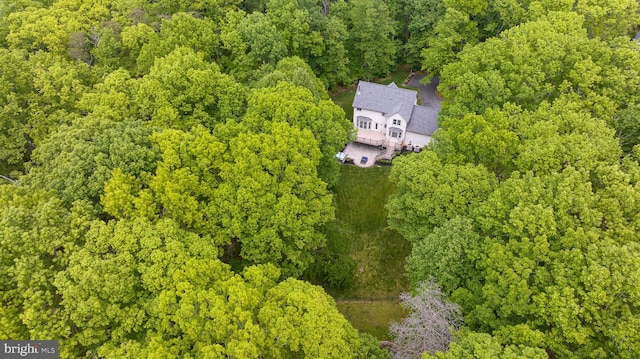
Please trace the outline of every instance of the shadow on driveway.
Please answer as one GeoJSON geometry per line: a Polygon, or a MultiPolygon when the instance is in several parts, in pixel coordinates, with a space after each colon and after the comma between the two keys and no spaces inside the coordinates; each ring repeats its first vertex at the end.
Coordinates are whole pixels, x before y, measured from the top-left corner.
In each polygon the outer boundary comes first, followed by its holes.
{"type": "Polygon", "coordinates": [[[414,74],[408,82],[407,85],[409,87],[418,88],[420,91],[421,104],[424,106],[433,108],[439,111],[441,108],[441,102],[444,100],[439,96],[437,95],[436,90],[439,83],[439,75],[434,76],[429,84],[423,85],[420,81],[424,76],[420,74],[414,74]]]}

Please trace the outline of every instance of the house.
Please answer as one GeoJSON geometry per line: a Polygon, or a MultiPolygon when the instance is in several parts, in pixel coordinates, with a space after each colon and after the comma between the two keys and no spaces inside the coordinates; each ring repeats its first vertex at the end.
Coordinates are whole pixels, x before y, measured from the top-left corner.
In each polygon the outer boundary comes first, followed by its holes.
{"type": "Polygon", "coordinates": [[[360,81],[357,88],[355,97],[352,105],[354,109],[353,123],[358,132],[356,142],[387,148],[391,156],[395,150],[400,150],[405,146],[411,150],[418,151],[430,142],[432,134],[437,128],[438,111],[432,108],[417,105],[417,91],[399,88],[395,83],[384,85],[360,81]]]}

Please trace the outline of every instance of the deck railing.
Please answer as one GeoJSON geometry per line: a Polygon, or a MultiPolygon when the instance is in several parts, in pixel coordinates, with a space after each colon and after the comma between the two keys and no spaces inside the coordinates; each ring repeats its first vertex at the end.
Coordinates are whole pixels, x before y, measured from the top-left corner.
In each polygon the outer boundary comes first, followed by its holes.
{"type": "Polygon", "coordinates": [[[364,137],[358,136],[356,141],[360,143],[375,146],[379,146],[384,145],[385,141],[385,139],[380,139],[376,140],[364,137]]]}

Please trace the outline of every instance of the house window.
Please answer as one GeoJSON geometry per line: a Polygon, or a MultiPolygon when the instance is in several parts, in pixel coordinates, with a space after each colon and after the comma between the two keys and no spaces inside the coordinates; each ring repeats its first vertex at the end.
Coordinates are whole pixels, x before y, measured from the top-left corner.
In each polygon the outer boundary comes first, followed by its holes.
{"type": "Polygon", "coordinates": [[[357,111],[361,111],[363,109],[359,108],[356,108],[357,111]]]}
{"type": "Polygon", "coordinates": [[[378,129],[378,125],[376,122],[375,127],[376,131],[378,129]]]}
{"type": "Polygon", "coordinates": [[[358,127],[364,129],[370,129],[371,127],[371,121],[361,120],[359,120],[358,123],[358,127]]]}
{"type": "Polygon", "coordinates": [[[397,119],[393,119],[393,125],[401,125],[401,120],[397,119]]]}
{"type": "Polygon", "coordinates": [[[386,116],[386,113],[382,113],[382,116],[386,116]]]}
{"type": "Polygon", "coordinates": [[[390,128],[389,131],[389,136],[393,138],[402,138],[402,132],[400,129],[396,128],[390,128]]]}

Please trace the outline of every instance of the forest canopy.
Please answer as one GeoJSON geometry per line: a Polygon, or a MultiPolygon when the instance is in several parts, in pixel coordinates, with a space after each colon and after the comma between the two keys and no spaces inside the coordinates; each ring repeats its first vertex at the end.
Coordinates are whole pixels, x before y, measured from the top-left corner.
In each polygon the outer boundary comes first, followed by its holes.
{"type": "Polygon", "coordinates": [[[413,329],[394,327],[408,343],[418,343],[432,323],[420,320],[417,299],[448,308],[456,323],[439,322],[437,351],[396,350],[393,354],[445,358],[567,358],[638,357],[640,350],[640,292],[636,284],[640,269],[640,121],[640,44],[630,40],[640,27],[640,6],[636,0],[571,1],[325,0],[256,0],[232,1],[4,0],[0,6],[0,339],[60,339],[60,357],[389,358],[376,339],[357,331],[337,309],[335,301],[322,288],[301,279],[321,256],[328,240],[320,229],[336,217],[333,189],[340,184],[340,168],[333,156],[354,136],[350,116],[330,99],[330,92],[388,75],[401,64],[430,78],[440,74],[439,94],[445,99],[431,146],[421,153],[396,157],[390,177],[397,189],[387,202],[388,224],[412,244],[406,267],[413,291],[403,297],[414,314],[407,319],[413,329]]]}

